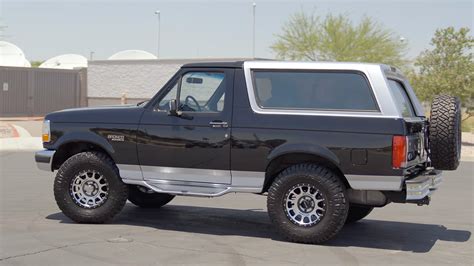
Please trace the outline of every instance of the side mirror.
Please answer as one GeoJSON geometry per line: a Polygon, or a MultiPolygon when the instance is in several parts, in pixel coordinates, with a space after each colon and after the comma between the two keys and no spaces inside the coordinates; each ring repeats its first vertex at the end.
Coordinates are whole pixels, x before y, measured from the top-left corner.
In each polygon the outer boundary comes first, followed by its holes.
{"type": "Polygon", "coordinates": [[[176,99],[173,99],[169,101],[169,115],[174,116],[179,116],[178,112],[178,108],[176,99]]]}
{"type": "Polygon", "coordinates": [[[170,116],[174,116],[182,118],[188,120],[193,120],[193,116],[188,115],[183,113],[183,112],[178,110],[177,101],[174,99],[173,99],[169,101],[169,110],[168,115],[170,116]]]}

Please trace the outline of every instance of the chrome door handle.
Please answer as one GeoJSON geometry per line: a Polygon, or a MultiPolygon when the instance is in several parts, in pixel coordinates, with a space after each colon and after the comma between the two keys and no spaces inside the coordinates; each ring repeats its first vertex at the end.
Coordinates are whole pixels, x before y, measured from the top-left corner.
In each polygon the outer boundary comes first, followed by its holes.
{"type": "Polygon", "coordinates": [[[228,123],[224,121],[212,121],[208,124],[213,128],[226,128],[228,127],[228,123]]]}

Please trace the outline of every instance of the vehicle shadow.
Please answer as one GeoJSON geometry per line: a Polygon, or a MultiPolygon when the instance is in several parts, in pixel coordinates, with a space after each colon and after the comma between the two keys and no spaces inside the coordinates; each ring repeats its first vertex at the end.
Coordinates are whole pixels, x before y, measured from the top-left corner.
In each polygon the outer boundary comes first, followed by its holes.
{"type": "MultiPolygon", "coordinates": [[[[235,235],[249,237],[267,238],[279,241],[286,241],[272,228],[266,211],[259,209],[240,210],[206,207],[168,205],[159,209],[140,209],[128,203],[124,209],[111,223],[155,228],[161,230],[217,235],[235,235]]],[[[438,240],[454,242],[465,242],[469,240],[471,235],[471,231],[449,229],[442,225],[432,224],[425,224],[365,219],[357,223],[345,226],[335,238],[324,244],[328,246],[345,247],[349,246],[421,253],[429,252],[438,240]]],[[[75,223],[61,213],[56,213],[45,217],[48,219],[57,220],[63,223],[75,223]]]]}

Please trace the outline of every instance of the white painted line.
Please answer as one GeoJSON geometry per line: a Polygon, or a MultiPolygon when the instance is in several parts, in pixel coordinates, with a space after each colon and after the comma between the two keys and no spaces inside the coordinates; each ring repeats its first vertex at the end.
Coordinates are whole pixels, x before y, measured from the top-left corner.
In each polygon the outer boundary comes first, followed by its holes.
{"type": "Polygon", "coordinates": [[[16,130],[18,133],[20,138],[25,138],[23,137],[29,138],[27,137],[32,137],[30,133],[25,129],[22,127],[17,125],[11,124],[11,126],[13,126],[16,130]]]}

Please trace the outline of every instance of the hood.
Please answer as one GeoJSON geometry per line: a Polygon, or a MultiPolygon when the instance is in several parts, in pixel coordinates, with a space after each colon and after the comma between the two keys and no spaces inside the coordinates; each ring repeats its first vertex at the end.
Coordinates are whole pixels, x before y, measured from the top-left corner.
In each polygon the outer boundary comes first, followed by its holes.
{"type": "Polygon", "coordinates": [[[45,120],[49,120],[53,122],[70,123],[95,123],[134,124],[138,123],[141,115],[144,110],[144,106],[128,105],[121,105],[119,106],[93,107],[79,108],[67,109],[51,113],[45,116],[45,120]]]}

